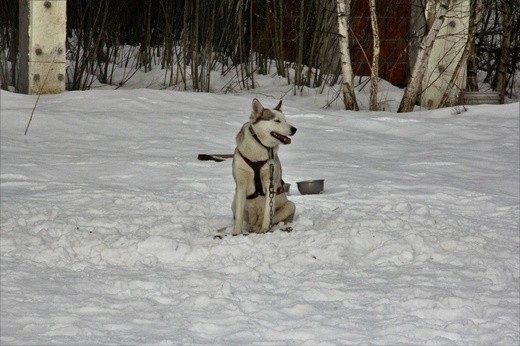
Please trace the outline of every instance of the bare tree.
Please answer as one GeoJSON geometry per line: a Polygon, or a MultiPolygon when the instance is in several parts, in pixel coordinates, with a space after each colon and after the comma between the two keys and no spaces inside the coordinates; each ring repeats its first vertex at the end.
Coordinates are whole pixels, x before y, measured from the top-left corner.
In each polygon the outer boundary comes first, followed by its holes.
{"type": "Polygon", "coordinates": [[[371,88],[369,106],[369,110],[373,111],[377,111],[377,102],[378,86],[379,66],[380,44],[380,40],[379,33],[377,16],[376,11],[376,0],[369,0],[370,16],[371,20],[371,24],[373,36],[373,51],[371,73],[371,88]]]}
{"type": "Polygon", "coordinates": [[[502,33],[502,41],[501,45],[499,62],[498,66],[497,81],[497,91],[500,95],[500,103],[504,103],[505,94],[507,85],[507,77],[509,58],[509,51],[511,44],[511,19],[512,5],[510,0],[501,0],[503,28],[502,33]]]}
{"type": "Polygon", "coordinates": [[[409,81],[398,110],[399,113],[413,111],[416,100],[421,90],[421,85],[428,63],[429,58],[434,42],[441,27],[444,22],[445,16],[449,8],[451,0],[430,0],[432,6],[429,8],[436,8],[433,15],[428,18],[428,22],[432,24],[427,34],[423,39],[420,45],[415,63],[413,67],[409,81]]]}
{"type": "Polygon", "coordinates": [[[353,78],[354,78],[350,56],[348,37],[348,32],[350,17],[351,0],[337,0],[338,25],[339,37],[339,43],[341,62],[343,96],[345,108],[347,110],[359,110],[356,99],[353,87],[353,78]]]}
{"type": "Polygon", "coordinates": [[[483,4],[483,0],[472,0],[471,4],[472,8],[470,16],[470,33],[468,36],[468,40],[466,48],[467,52],[466,68],[467,70],[467,87],[468,91],[478,91],[479,87],[478,86],[477,63],[476,48],[475,42],[477,38],[476,35],[480,20],[482,16],[483,4]],[[473,35],[471,35],[471,30],[474,30],[473,35]]]}
{"type": "Polygon", "coordinates": [[[142,59],[145,73],[152,70],[152,46],[151,42],[152,8],[152,1],[148,0],[146,6],[146,12],[145,17],[146,23],[144,36],[142,40],[141,49],[142,59]]]}
{"type": "Polygon", "coordinates": [[[294,87],[294,95],[296,95],[296,91],[297,87],[303,85],[302,64],[303,60],[304,42],[304,37],[305,33],[304,29],[305,21],[305,1],[301,0],[300,6],[299,21],[298,44],[298,52],[296,60],[295,76],[294,87]]]}

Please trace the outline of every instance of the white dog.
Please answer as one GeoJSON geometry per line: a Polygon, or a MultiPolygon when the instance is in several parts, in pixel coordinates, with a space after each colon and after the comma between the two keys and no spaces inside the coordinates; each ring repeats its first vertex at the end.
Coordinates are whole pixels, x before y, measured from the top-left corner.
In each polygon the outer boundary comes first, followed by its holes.
{"type": "Polygon", "coordinates": [[[272,226],[282,222],[292,222],[295,211],[295,204],[288,200],[283,186],[281,165],[277,154],[280,143],[285,144],[290,144],[292,140],[288,137],[296,133],[296,128],[287,123],[284,115],[281,111],[281,102],[273,109],[265,109],[258,100],[254,99],[252,103],[252,110],[249,122],[245,123],[236,137],[237,146],[234,153],[232,169],[236,187],[232,206],[234,218],[233,236],[242,233],[245,221],[248,231],[256,233],[266,233],[272,226]]]}

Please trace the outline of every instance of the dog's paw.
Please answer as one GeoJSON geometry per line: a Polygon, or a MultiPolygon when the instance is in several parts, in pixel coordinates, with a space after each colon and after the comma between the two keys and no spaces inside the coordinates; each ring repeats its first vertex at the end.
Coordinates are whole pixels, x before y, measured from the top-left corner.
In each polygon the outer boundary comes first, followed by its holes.
{"type": "Polygon", "coordinates": [[[267,226],[268,227],[263,227],[259,226],[261,227],[251,227],[251,233],[264,234],[270,232],[271,229],[267,226]]]}
{"type": "Polygon", "coordinates": [[[234,236],[238,235],[242,233],[242,228],[240,227],[235,227],[237,226],[233,227],[233,230],[232,235],[234,236]]]}
{"type": "Polygon", "coordinates": [[[288,226],[278,229],[283,232],[289,233],[293,231],[293,228],[291,226],[288,226]]]}

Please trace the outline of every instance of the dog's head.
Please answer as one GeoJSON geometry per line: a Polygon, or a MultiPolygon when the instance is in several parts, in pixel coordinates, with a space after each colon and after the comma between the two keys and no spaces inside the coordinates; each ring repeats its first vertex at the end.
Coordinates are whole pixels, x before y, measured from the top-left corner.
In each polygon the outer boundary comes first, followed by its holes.
{"type": "Polygon", "coordinates": [[[281,110],[282,101],[281,100],[274,109],[267,109],[263,107],[259,101],[255,98],[252,104],[252,110],[250,118],[251,123],[255,132],[263,144],[269,147],[274,147],[280,144],[291,144],[291,139],[287,136],[293,136],[296,132],[298,130],[287,122],[285,117],[281,110]]]}

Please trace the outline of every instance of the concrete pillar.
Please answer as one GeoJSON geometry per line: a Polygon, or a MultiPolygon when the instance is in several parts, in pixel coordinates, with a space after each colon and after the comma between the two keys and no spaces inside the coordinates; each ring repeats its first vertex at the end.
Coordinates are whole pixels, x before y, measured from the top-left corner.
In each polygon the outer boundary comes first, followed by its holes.
{"type": "Polygon", "coordinates": [[[21,93],[32,94],[40,94],[60,93],[65,91],[66,67],[66,52],[65,48],[66,32],[66,0],[19,0],[19,47],[20,51],[19,80],[18,88],[21,93]]]}
{"type": "MultiPolygon", "coordinates": [[[[470,11],[470,0],[453,0],[451,7],[447,13],[442,27],[437,36],[430,57],[428,67],[423,80],[423,92],[421,96],[421,105],[428,108],[438,108],[441,99],[448,87],[448,84],[454,73],[455,68],[461,58],[466,43],[468,38],[470,11]]],[[[454,91],[458,91],[464,89],[466,85],[466,68],[462,68],[459,72],[455,86],[454,91]]],[[[428,12],[425,17],[428,18],[428,12]]],[[[463,66],[466,66],[465,61],[463,66]]],[[[453,95],[454,98],[458,95],[453,95]]]]}

